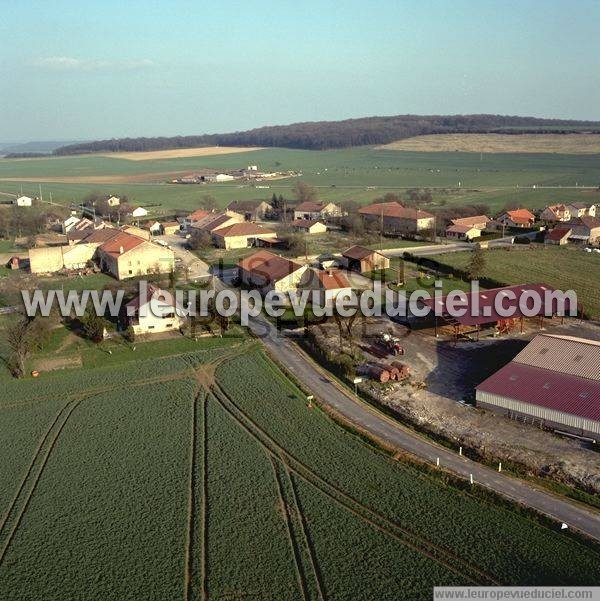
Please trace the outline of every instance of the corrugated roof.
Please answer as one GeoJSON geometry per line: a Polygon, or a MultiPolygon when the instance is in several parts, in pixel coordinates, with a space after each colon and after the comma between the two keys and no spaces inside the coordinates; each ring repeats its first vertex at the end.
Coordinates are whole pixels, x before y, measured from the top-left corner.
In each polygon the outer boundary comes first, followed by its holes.
{"type": "MultiPolygon", "coordinates": [[[[480,290],[477,294],[471,293],[466,293],[466,310],[464,315],[451,317],[461,325],[468,326],[487,324],[506,319],[508,318],[499,314],[496,309],[497,305],[502,307],[503,311],[512,310],[512,318],[520,318],[523,314],[519,307],[521,297],[525,293],[534,292],[538,294],[541,300],[540,309],[537,315],[549,315],[557,312],[558,301],[554,300],[550,305],[546,306],[545,297],[547,293],[555,291],[553,287],[546,284],[524,284],[504,287],[487,290],[480,290]],[[499,295],[504,298],[496,300],[499,295]],[[508,297],[512,292],[513,298],[508,297]]],[[[443,296],[439,299],[433,298],[426,299],[422,301],[424,305],[428,306],[433,310],[437,309],[445,317],[449,317],[446,306],[447,296],[443,296]]],[[[565,300],[565,313],[570,309],[568,300],[565,300]]]]}
{"type": "Polygon", "coordinates": [[[515,362],[567,374],[600,381],[600,342],[581,338],[548,334],[542,334],[535,337],[513,360],[515,362]]]}
{"type": "Polygon", "coordinates": [[[534,367],[513,361],[508,364],[476,387],[477,390],[546,408],[598,421],[600,417],[600,381],[580,377],[568,374],[560,373],[538,367],[534,367]]]}
{"type": "Polygon", "coordinates": [[[86,243],[97,243],[102,244],[113,238],[121,233],[119,229],[106,227],[98,230],[94,230],[85,237],[82,241],[86,243]]]}

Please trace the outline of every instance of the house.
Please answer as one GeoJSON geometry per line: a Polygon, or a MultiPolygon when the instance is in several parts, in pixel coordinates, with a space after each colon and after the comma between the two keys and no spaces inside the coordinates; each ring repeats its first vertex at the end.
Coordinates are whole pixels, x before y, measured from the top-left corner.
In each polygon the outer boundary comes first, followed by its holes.
{"type": "Polygon", "coordinates": [[[188,230],[191,225],[203,219],[213,212],[208,210],[202,209],[198,209],[183,219],[183,229],[188,230]]]}
{"type": "Polygon", "coordinates": [[[558,226],[551,229],[546,236],[544,242],[545,244],[562,245],[567,244],[568,240],[572,233],[572,229],[566,226],[558,226]]]}
{"type": "Polygon", "coordinates": [[[120,205],[121,201],[120,197],[114,196],[109,196],[106,200],[106,204],[110,207],[115,207],[120,205]]]}
{"type": "Polygon", "coordinates": [[[305,233],[310,234],[321,234],[327,232],[327,226],[323,222],[319,220],[307,219],[297,219],[291,222],[291,227],[296,231],[305,233]]]}
{"type": "Polygon", "coordinates": [[[570,214],[570,218],[579,218],[588,215],[594,217],[595,215],[595,204],[590,207],[583,203],[570,203],[568,207],[570,214]],[[590,214],[590,208],[593,211],[590,214]]]}
{"type": "Polygon", "coordinates": [[[481,236],[481,230],[475,227],[467,225],[455,224],[450,224],[446,229],[446,237],[451,238],[470,241],[481,236]]]}
{"type": "Polygon", "coordinates": [[[152,236],[157,235],[161,235],[163,232],[163,227],[159,221],[153,220],[155,221],[150,221],[144,224],[143,228],[149,232],[152,236]]]}
{"type": "Polygon", "coordinates": [[[540,220],[548,223],[569,221],[571,217],[571,212],[570,208],[563,204],[557,204],[555,205],[548,205],[541,211],[540,216],[540,220]]]}
{"type": "Polygon", "coordinates": [[[139,218],[144,217],[148,215],[148,211],[144,208],[139,206],[132,209],[130,215],[135,218],[139,218]]]}
{"type": "Polygon", "coordinates": [[[512,418],[525,421],[546,428],[563,431],[597,440],[600,434],[600,342],[592,340],[567,336],[540,334],[533,339],[513,360],[476,387],[476,405],[512,418]]]}
{"type": "Polygon", "coordinates": [[[173,251],[165,247],[145,240],[125,232],[120,233],[97,248],[97,259],[102,270],[109,273],[118,280],[154,273],[170,273],[174,267],[174,255],[173,251]]]}
{"type": "Polygon", "coordinates": [[[588,216],[583,216],[583,217],[571,220],[566,224],[572,231],[569,237],[569,241],[577,243],[594,245],[596,246],[600,245],[600,218],[588,216]]]}
{"type": "Polygon", "coordinates": [[[244,223],[245,221],[244,216],[231,211],[227,211],[220,213],[210,213],[203,218],[195,222],[190,226],[189,231],[193,236],[198,235],[202,232],[206,232],[211,234],[219,229],[227,227],[236,223],[244,223]]]}
{"type": "Polygon", "coordinates": [[[97,247],[120,234],[120,230],[113,228],[94,229],[90,228],[75,231],[82,236],[75,242],[57,247],[35,248],[29,250],[30,271],[34,274],[54,273],[63,269],[75,270],[85,268],[95,257],[97,247]]]}
{"type": "Polygon", "coordinates": [[[491,219],[485,215],[476,215],[478,216],[473,216],[461,218],[456,218],[451,220],[451,225],[456,225],[469,226],[481,230],[485,230],[491,221],[491,219]]]}
{"type": "MultiPolygon", "coordinates": [[[[66,234],[79,222],[81,221],[81,218],[74,214],[72,214],[62,222],[62,232],[66,234]]],[[[91,225],[91,222],[88,223],[91,225]]]]}
{"type": "Polygon", "coordinates": [[[305,273],[300,283],[300,287],[318,292],[319,302],[321,306],[329,306],[334,304],[336,298],[340,295],[348,295],[352,291],[352,287],[344,271],[337,269],[329,269],[325,270],[315,269],[308,269],[305,273]]]}
{"type": "Polygon", "coordinates": [[[510,210],[503,213],[497,218],[497,222],[502,226],[520,228],[527,228],[533,226],[535,221],[535,217],[528,209],[519,209],[515,210],[510,210]]]}
{"type": "Polygon", "coordinates": [[[146,229],[132,225],[124,225],[120,227],[120,230],[131,234],[137,236],[146,240],[150,240],[151,236],[150,232],[146,229]]]}
{"type": "Polygon", "coordinates": [[[126,325],[132,328],[135,335],[157,333],[178,330],[185,324],[184,308],[179,304],[174,296],[170,291],[161,289],[149,284],[144,295],[139,295],[126,304],[123,319],[126,325]]]}
{"type": "Polygon", "coordinates": [[[259,288],[264,293],[274,289],[285,294],[296,289],[309,266],[300,264],[265,250],[261,250],[239,261],[238,266],[238,272],[241,282],[246,285],[259,288]]]}
{"type": "Polygon", "coordinates": [[[261,241],[268,242],[277,242],[277,233],[258,224],[247,222],[234,223],[225,227],[221,227],[211,232],[213,240],[218,247],[223,248],[227,250],[232,249],[248,248],[256,245],[261,241]]]}
{"type": "Polygon", "coordinates": [[[301,203],[294,208],[294,220],[316,220],[331,217],[341,217],[345,214],[341,207],[332,203],[322,203],[310,201],[306,201],[301,203]]]}
{"type": "Polygon", "coordinates": [[[163,222],[162,227],[162,233],[165,235],[172,235],[176,234],[180,231],[181,227],[178,221],[168,221],[167,222],[163,222]]]}
{"type": "Polygon", "coordinates": [[[388,268],[390,264],[390,259],[378,252],[361,246],[355,245],[342,253],[342,257],[347,269],[364,273],[388,268]]]}
{"type": "Polygon", "coordinates": [[[246,221],[262,221],[273,211],[271,205],[264,201],[256,200],[250,200],[246,201],[232,201],[226,208],[226,210],[235,212],[244,216],[246,221]]]}
{"type": "Polygon", "coordinates": [[[21,195],[14,200],[14,204],[17,206],[22,207],[31,207],[32,205],[33,200],[32,198],[27,196],[21,195]]]}
{"type": "Polygon", "coordinates": [[[435,225],[435,217],[430,213],[413,208],[409,208],[403,207],[399,202],[387,202],[383,203],[376,203],[359,209],[358,213],[364,221],[365,225],[382,229],[382,233],[387,234],[410,234],[414,235],[424,231],[433,230],[435,225]]]}

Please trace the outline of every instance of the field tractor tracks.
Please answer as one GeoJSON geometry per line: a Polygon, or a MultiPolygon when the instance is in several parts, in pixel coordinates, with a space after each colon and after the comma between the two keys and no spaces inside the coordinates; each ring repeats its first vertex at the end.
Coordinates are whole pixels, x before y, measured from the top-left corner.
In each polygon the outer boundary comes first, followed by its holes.
{"type": "Polygon", "coordinates": [[[317,599],[322,601],[325,599],[320,578],[320,573],[316,565],[313,551],[306,533],[304,518],[301,512],[292,480],[286,466],[271,453],[267,453],[271,461],[278,490],[280,502],[284,513],[290,541],[294,554],[300,584],[305,599],[317,599]]]}
{"type": "Polygon", "coordinates": [[[207,395],[206,390],[202,389],[194,399],[192,405],[192,418],[191,423],[188,522],[187,536],[185,552],[185,568],[184,597],[185,601],[207,600],[206,581],[206,497],[206,452],[207,448],[206,425],[206,407],[207,395]]]}
{"type": "Polygon", "coordinates": [[[74,411],[83,399],[79,398],[68,402],[58,413],[50,426],[40,440],[30,464],[15,494],[9,507],[0,524],[0,567],[2,563],[29,504],[49,458],[63,429],[74,411]]]}
{"type": "Polygon", "coordinates": [[[422,535],[396,523],[383,514],[354,498],[337,486],[329,482],[317,474],[308,466],[290,454],[229,398],[217,383],[212,390],[217,401],[223,408],[245,430],[271,455],[283,462],[289,471],[318,490],[332,501],[347,510],[361,520],[417,552],[430,558],[454,573],[476,584],[487,585],[497,585],[501,583],[493,576],[449,549],[430,541],[422,535]]]}

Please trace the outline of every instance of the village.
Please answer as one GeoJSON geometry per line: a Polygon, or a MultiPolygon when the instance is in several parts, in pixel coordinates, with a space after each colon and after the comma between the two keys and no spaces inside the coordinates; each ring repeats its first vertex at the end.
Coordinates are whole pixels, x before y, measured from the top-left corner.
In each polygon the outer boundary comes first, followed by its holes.
{"type": "MultiPolygon", "coordinates": [[[[43,281],[54,276],[78,278],[80,288],[97,273],[126,284],[145,278],[154,281],[151,289],[165,301],[161,315],[141,311],[140,300],[133,289],[118,322],[104,329],[101,337],[125,336],[139,341],[177,335],[199,332],[180,311],[165,282],[177,280],[184,286],[221,287],[287,294],[304,290],[316,291],[323,306],[333,306],[341,294],[372,291],[375,280],[402,297],[419,286],[427,289],[441,277],[445,293],[455,288],[469,290],[457,274],[440,271],[436,261],[443,253],[471,252],[471,277],[477,277],[477,259],[483,249],[497,248],[520,253],[533,246],[572,247],[578,252],[600,253],[600,222],[594,205],[551,205],[536,213],[522,207],[488,215],[459,216],[440,224],[436,215],[393,199],[353,208],[313,199],[297,201],[232,201],[222,210],[205,207],[192,212],[153,219],[151,212],[111,195],[62,217],[48,215],[47,230],[25,254],[10,256],[7,266],[11,275],[21,272],[43,281]]],[[[300,317],[289,310],[274,322],[278,329],[363,396],[429,434],[463,442],[465,447],[527,468],[556,464],[556,456],[562,457],[559,477],[588,488],[600,487],[592,467],[576,453],[579,446],[593,444],[600,434],[600,417],[597,413],[599,328],[583,320],[583,306],[577,306],[574,317],[563,317],[554,306],[541,306],[537,316],[502,318],[492,312],[491,317],[457,319],[445,312],[434,319],[383,316],[351,320],[315,318],[309,306],[300,317]],[[539,429],[561,433],[552,439],[539,429]],[[527,430],[527,444],[516,444],[527,430]]],[[[548,283],[523,281],[519,285],[483,288],[476,302],[491,305],[495,296],[514,292],[516,306],[521,295],[553,289],[548,283]]],[[[35,201],[21,196],[14,205],[24,211],[35,201]]],[[[215,334],[214,327],[199,335],[215,334]]]]}

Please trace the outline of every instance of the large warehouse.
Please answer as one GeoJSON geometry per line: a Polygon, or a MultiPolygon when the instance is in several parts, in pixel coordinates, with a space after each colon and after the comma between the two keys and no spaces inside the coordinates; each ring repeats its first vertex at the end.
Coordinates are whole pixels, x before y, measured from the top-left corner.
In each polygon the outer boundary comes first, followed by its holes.
{"type": "Polygon", "coordinates": [[[594,439],[600,439],[600,342],[574,337],[544,334],[537,336],[508,364],[476,387],[476,399],[477,405],[529,423],[594,439]]]}

